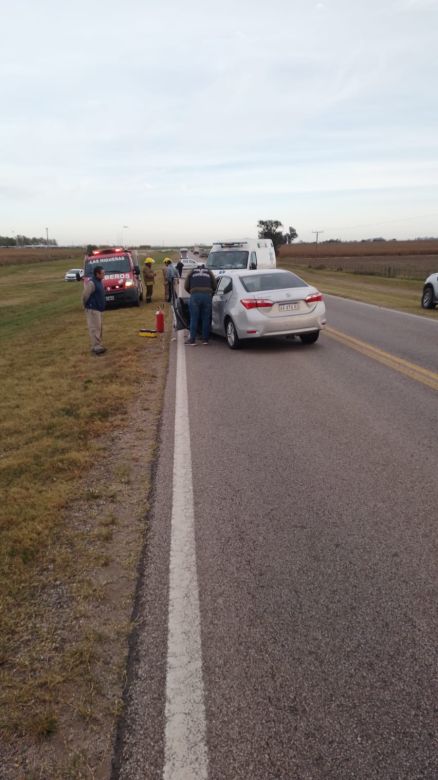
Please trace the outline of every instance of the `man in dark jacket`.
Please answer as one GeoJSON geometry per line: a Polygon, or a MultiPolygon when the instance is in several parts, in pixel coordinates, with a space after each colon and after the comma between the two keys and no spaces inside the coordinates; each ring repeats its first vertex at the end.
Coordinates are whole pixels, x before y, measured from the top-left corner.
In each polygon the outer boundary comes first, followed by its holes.
{"type": "Polygon", "coordinates": [[[188,249],[186,248],[181,248],[180,251],[180,257],[177,263],[176,264],[176,269],[179,275],[179,277],[182,277],[182,272],[184,268],[184,264],[188,259],[188,249]]]}
{"type": "Polygon", "coordinates": [[[106,350],[102,343],[102,313],[105,309],[105,295],[103,283],[105,272],[101,265],[96,265],[93,270],[93,278],[88,281],[84,287],[82,298],[82,302],[86,313],[87,321],[91,344],[91,352],[97,355],[103,354],[106,350]]]}
{"type": "Polygon", "coordinates": [[[196,345],[196,338],[199,321],[201,321],[202,335],[202,344],[208,344],[210,334],[212,307],[212,297],[216,289],[217,284],[216,279],[213,273],[203,265],[201,265],[190,272],[185,281],[184,285],[186,292],[190,293],[189,305],[190,317],[190,337],[186,343],[189,345],[196,345]]]}
{"type": "Polygon", "coordinates": [[[178,262],[176,264],[176,269],[179,276],[180,277],[182,276],[182,272],[184,268],[184,264],[181,258],[180,258],[178,262]]]}

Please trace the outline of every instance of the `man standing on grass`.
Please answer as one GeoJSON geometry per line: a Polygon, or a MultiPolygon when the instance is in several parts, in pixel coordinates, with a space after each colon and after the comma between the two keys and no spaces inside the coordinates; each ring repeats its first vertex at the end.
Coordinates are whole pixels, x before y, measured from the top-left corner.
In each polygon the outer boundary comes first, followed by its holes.
{"type": "Polygon", "coordinates": [[[152,264],[156,262],[153,258],[149,257],[144,260],[143,275],[144,281],[146,289],[146,303],[150,303],[152,299],[153,289],[156,273],[153,271],[152,264]]]}
{"type": "Polygon", "coordinates": [[[168,288],[167,286],[167,296],[166,300],[171,303],[173,299],[174,285],[174,281],[177,276],[177,272],[175,268],[170,259],[168,259],[167,264],[166,276],[168,288]]]}
{"type": "Polygon", "coordinates": [[[91,352],[97,355],[103,354],[106,350],[102,343],[102,313],[105,309],[105,295],[103,283],[105,272],[101,265],[96,265],[93,270],[93,278],[88,281],[84,287],[82,298],[82,302],[86,313],[87,321],[91,344],[91,352]]]}

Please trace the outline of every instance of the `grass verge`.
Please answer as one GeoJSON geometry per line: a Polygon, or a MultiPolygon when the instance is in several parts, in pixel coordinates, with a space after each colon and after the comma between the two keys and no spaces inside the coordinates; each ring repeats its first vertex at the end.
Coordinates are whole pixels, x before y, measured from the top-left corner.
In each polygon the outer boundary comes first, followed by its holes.
{"type": "MultiPolygon", "coordinates": [[[[35,777],[92,777],[83,768],[108,762],[108,746],[119,705],[136,568],[144,539],[150,464],[154,456],[168,354],[168,333],[155,339],[139,338],[139,327],[154,328],[156,306],[112,310],[104,313],[104,340],[109,352],[99,358],[90,354],[85,318],[80,305],[81,284],[64,282],[65,261],[0,268],[0,279],[6,292],[1,303],[0,362],[4,388],[0,401],[0,488],[3,498],[0,508],[0,722],[2,734],[0,758],[4,778],[35,777]]],[[[155,300],[162,300],[161,272],[157,274],[155,300]]]]}
{"type": "Polygon", "coordinates": [[[420,300],[423,287],[422,282],[400,278],[386,278],[373,275],[350,273],[343,271],[325,270],[310,268],[306,265],[301,265],[293,261],[281,258],[278,266],[295,272],[309,283],[315,286],[325,293],[339,296],[380,306],[436,319],[438,315],[438,309],[432,310],[425,310],[421,308],[420,300]]]}

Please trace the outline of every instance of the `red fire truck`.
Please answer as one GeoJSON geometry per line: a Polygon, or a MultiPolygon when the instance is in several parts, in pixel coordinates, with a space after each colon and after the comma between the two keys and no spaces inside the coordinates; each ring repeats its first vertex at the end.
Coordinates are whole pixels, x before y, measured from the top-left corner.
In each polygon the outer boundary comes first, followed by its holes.
{"type": "Polygon", "coordinates": [[[144,299],[143,283],[137,258],[133,251],[120,247],[93,250],[90,254],[85,255],[84,268],[84,282],[89,281],[93,275],[93,268],[97,265],[102,266],[105,271],[104,284],[106,307],[118,306],[123,304],[139,306],[144,299]]]}

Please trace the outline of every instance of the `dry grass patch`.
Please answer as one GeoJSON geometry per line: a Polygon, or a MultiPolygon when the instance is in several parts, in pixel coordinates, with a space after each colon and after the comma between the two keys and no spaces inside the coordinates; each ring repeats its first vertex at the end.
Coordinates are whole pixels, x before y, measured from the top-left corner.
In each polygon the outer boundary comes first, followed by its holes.
{"type": "MultiPolygon", "coordinates": [[[[0,278],[15,295],[4,308],[0,335],[3,394],[0,400],[0,488],[3,498],[0,508],[0,708],[0,762],[4,779],[29,778],[94,777],[85,767],[105,773],[109,760],[114,719],[120,705],[131,606],[144,535],[151,460],[154,454],[167,363],[168,333],[157,339],[139,339],[138,327],[154,327],[155,306],[113,310],[104,313],[104,336],[108,351],[102,358],[90,355],[84,314],[79,305],[81,284],[63,282],[64,262],[55,261],[49,264],[0,268],[0,278]]],[[[163,298],[160,276],[155,298],[163,298]]]]}

